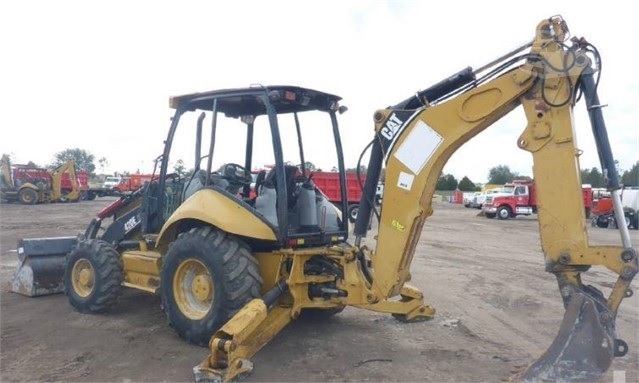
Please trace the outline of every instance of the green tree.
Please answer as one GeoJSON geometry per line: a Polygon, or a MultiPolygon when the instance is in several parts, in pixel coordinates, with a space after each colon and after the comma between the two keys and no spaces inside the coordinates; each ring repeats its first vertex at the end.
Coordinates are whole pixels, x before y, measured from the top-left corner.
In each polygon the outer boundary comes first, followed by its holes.
{"type": "Polygon", "coordinates": [[[477,190],[477,188],[475,184],[466,176],[465,176],[459,181],[458,188],[462,191],[473,191],[477,190]]]}
{"type": "Polygon", "coordinates": [[[106,169],[109,165],[109,162],[106,157],[102,157],[98,160],[98,164],[101,173],[105,173],[106,169]]]}
{"type": "Polygon", "coordinates": [[[639,186],[639,161],[632,166],[630,170],[624,172],[622,176],[621,177],[621,183],[625,186],[639,186]]]}
{"type": "Polygon", "coordinates": [[[91,175],[93,175],[96,167],[94,163],[95,156],[89,152],[83,149],[77,148],[70,148],[57,153],[54,156],[54,161],[50,166],[54,168],[59,166],[65,163],[70,160],[74,160],[77,167],[86,171],[91,175]]]}
{"type": "Polygon", "coordinates": [[[317,171],[317,169],[316,165],[309,161],[307,161],[304,163],[304,167],[307,172],[313,172],[317,171]]]}
{"type": "MultiPolygon", "coordinates": [[[[365,165],[361,165],[359,169],[360,174],[366,174],[367,170],[367,168],[365,165]]],[[[357,168],[355,167],[351,168],[347,168],[344,170],[348,173],[349,172],[355,173],[357,172],[357,168]]]]}
{"type": "Polygon", "coordinates": [[[183,160],[182,159],[178,159],[175,164],[173,168],[173,172],[177,174],[182,177],[186,175],[187,173],[186,167],[183,160]]]}
{"type": "Polygon", "coordinates": [[[457,188],[458,182],[454,176],[450,174],[445,174],[440,177],[437,184],[436,189],[438,190],[447,191],[454,190],[457,188]]]}
{"type": "Polygon", "coordinates": [[[582,183],[586,184],[590,184],[591,186],[596,188],[600,188],[605,186],[604,179],[602,174],[596,166],[591,169],[583,169],[580,171],[581,175],[581,179],[582,183]]]}
{"type": "Polygon", "coordinates": [[[488,183],[491,184],[503,184],[511,182],[519,176],[517,172],[512,172],[507,165],[499,165],[494,167],[489,170],[488,183]]]}

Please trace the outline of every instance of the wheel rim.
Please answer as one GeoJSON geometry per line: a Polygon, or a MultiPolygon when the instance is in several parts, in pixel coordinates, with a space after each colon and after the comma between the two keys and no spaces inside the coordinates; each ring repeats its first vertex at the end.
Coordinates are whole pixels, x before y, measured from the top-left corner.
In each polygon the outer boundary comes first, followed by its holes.
{"type": "Polygon", "coordinates": [[[499,212],[500,217],[503,218],[507,218],[509,217],[509,213],[508,210],[504,209],[501,209],[499,212]]]}
{"type": "Polygon", "coordinates": [[[355,208],[351,210],[351,214],[350,215],[353,220],[357,220],[358,210],[359,209],[355,208]]]}
{"type": "Polygon", "coordinates": [[[194,320],[201,320],[206,316],[212,307],[214,294],[214,288],[213,279],[206,266],[198,260],[194,259],[187,259],[180,264],[173,278],[173,291],[175,301],[180,311],[188,318],[194,320]]]}
{"type": "Polygon", "coordinates": [[[27,203],[31,203],[34,199],[33,194],[29,192],[25,192],[22,194],[22,198],[23,202],[27,203]]]}
{"type": "Polygon", "coordinates": [[[72,270],[72,283],[74,291],[81,297],[85,298],[91,294],[94,288],[95,282],[95,272],[93,267],[87,259],[82,258],[76,261],[72,270]]]}

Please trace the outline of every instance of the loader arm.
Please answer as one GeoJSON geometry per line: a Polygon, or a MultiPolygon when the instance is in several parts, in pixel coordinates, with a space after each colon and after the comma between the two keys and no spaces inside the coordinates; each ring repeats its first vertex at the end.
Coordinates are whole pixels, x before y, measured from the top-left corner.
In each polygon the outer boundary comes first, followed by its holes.
{"type": "Polygon", "coordinates": [[[527,124],[516,142],[519,148],[532,153],[534,178],[538,189],[538,214],[541,243],[547,271],[555,274],[566,309],[566,313],[560,334],[545,355],[519,377],[524,380],[545,378],[571,380],[581,377],[596,379],[608,369],[613,355],[623,355],[624,342],[616,338],[613,319],[623,298],[630,295],[630,283],[637,271],[636,251],[631,248],[627,227],[621,228],[622,246],[589,246],[582,200],[578,150],[573,123],[573,107],[577,91],[582,90],[589,112],[604,173],[608,175],[608,188],[618,195],[619,184],[596,93],[589,45],[583,40],[573,40],[572,47],[565,44],[569,30],[561,18],[555,17],[539,23],[529,53],[518,57],[521,65],[494,75],[492,79],[477,79],[468,69],[398,105],[375,112],[375,138],[355,232],[357,246],[365,235],[370,217],[373,188],[378,176],[382,161],[386,163],[386,178],[376,249],[370,253],[372,289],[378,299],[397,296],[410,277],[409,268],[426,218],[432,214],[432,199],[438,179],[446,162],[459,147],[520,105],[524,108],[527,124]],[[580,274],[595,265],[603,266],[619,276],[607,300],[597,289],[581,284],[580,274]]]}

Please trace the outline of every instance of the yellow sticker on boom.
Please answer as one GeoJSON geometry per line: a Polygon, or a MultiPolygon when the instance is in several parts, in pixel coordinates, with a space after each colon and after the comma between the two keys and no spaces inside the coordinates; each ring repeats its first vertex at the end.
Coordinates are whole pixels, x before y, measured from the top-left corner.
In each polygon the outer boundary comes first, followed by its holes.
{"type": "Polygon", "coordinates": [[[400,223],[396,220],[392,220],[391,225],[392,227],[401,232],[404,232],[405,228],[405,226],[400,223]]]}

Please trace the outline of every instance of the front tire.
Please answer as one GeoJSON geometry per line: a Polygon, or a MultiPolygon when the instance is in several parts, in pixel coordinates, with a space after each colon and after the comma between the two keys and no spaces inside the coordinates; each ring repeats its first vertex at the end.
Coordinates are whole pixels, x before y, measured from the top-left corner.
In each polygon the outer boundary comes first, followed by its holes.
{"type": "Polygon", "coordinates": [[[165,257],[161,273],[161,291],[163,306],[169,324],[185,341],[205,347],[214,333],[247,303],[254,298],[260,297],[262,279],[259,273],[259,265],[252,255],[248,246],[239,240],[211,227],[193,228],[179,236],[172,244],[165,257]]]}
{"type": "Polygon", "coordinates": [[[93,313],[104,312],[114,305],[122,291],[123,269],[119,253],[107,242],[97,239],[80,242],[73,251],[68,254],[65,266],[64,283],[64,289],[71,305],[81,313],[93,313]]]}
{"type": "Polygon", "coordinates": [[[505,206],[501,206],[503,207],[498,208],[497,213],[496,212],[498,218],[502,220],[503,220],[507,219],[511,217],[511,212],[509,208],[505,206]]]}
{"type": "Polygon", "coordinates": [[[38,201],[38,193],[34,190],[29,188],[25,188],[21,190],[20,190],[18,194],[18,198],[20,202],[21,203],[27,205],[33,205],[37,203],[38,201]]]}

